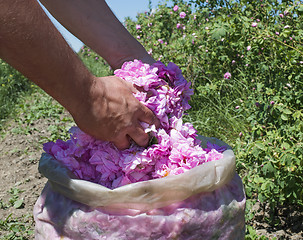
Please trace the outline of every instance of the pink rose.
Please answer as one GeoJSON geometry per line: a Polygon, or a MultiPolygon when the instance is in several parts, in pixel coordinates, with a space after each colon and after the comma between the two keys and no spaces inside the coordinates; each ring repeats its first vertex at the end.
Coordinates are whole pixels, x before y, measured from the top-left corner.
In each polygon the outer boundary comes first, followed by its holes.
{"type": "Polygon", "coordinates": [[[231,74],[228,72],[227,71],[224,75],[225,80],[226,79],[230,79],[231,78],[231,74]]]}
{"type": "Polygon", "coordinates": [[[185,18],[186,14],[185,12],[181,12],[180,14],[180,18],[185,18]]]}

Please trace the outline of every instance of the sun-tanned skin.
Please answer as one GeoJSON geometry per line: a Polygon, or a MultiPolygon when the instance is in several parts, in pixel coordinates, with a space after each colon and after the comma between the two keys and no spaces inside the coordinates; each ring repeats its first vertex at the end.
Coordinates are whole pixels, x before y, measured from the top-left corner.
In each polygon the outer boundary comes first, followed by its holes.
{"type": "MultiPolygon", "coordinates": [[[[36,0],[0,0],[0,57],[18,70],[64,106],[71,114],[79,127],[87,133],[99,139],[111,141],[120,149],[128,148],[130,137],[139,145],[146,146],[149,139],[139,122],[145,122],[159,126],[159,122],[151,111],[140,103],[132,94],[136,89],[131,85],[115,76],[99,77],[92,75],[73,51],[50,21],[36,0]]],[[[107,61],[113,69],[119,68],[125,61],[139,59],[147,63],[151,64],[155,61],[150,57],[140,43],[136,41],[117,19],[103,0],[43,0],[42,2],[48,9],[62,24],[87,45],[93,49],[107,61]]]]}

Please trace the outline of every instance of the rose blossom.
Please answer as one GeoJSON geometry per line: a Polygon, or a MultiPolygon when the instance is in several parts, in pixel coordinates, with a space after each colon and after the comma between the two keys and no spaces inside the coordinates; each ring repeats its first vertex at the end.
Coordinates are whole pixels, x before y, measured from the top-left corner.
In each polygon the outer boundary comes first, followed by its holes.
{"type": "Polygon", "coordinates": [[[230,79],[231,78],[231,74],[228,72],[227,71],[224,75],[225,80],[226,79],[230,79]]]}
{"type": "Polygon", "coordinates": [[[185,18],[186,14],[185,12],[181,12],[180,14],[180,18],[185,18]]]}

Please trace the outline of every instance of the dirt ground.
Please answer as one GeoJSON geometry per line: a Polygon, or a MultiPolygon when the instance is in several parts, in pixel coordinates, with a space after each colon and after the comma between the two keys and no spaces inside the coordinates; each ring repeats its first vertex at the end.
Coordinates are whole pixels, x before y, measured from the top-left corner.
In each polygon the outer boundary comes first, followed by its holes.
{"type": "MultiPolygon", "coordinates": [[[[42,148],[39,143],[41,134],[47,135],[46,129],[48,124],[51,124],[39,119],[34,127],[38,130],[32,132],[32,134],[28,135],[14,134],[13,131],[16,126],[14,123],[8,127],[6,136],[0,140],[0,152],[1,156],[0,161],[0,174],[1,178],[0,185],[0,199],[3,204],[8,204],[13,195],[9,193],[9,189],[20,189],[22,192],[18,194],[19,199],[23,199],[23,205],[17,209],[13,207],[5,207],[0,209],[0,213],[1,219],[4,219],[11,214],[11,219],[17,219],[23,221],[24,216],[28,215],[32,216],[33,207],[43,188],[47,180],[38,172],[38,162],[42,152],[42,148]]],[[[31,216],[30,218],[27,218],[29,225],[33,225],[33,220],[31,216]]],[[[5,236],[9,232],[1,232],[0,228],[0,236],[5,236]]]]}
{"type": "MultiPolygon", "coordinates": [[[[23,191],[19,194],[19,199],[23,198],[23,203],[21,207],[17,209],[13,207],[0,207],[0,215],[2,220],[11,214],[11,219],[24,219],[24,215],[29,215],[27,225],[34,229],[34,222],[32,218],[32,213],[33,207],[47,180],[38,172],[38,162],[42,152],[42,146],[41,137],[47,137],[50,133],[46,130],[51,124],[55,124],[51,120],[39,119],[31,127],[32,131],[28,135],[16,133],[16,129],[17,123],[11,123],[7,128],[4,138],[0,139],[0,174],[1,178],[0,185],[0,201],[7,204],[12,196],[8,192],[10,189],[17,188],[23,191]]],[[[271,227],[263,222],[262,220],[266,214],[266,207],[263,211],[259,211],[251,225],[257,230],[258,235],[262,235],[266,236],[270,239],[289,239],[296,240],[303,239],[303,218],[302,213],[289,209],[280,209],[281,217],[280,219],[281,223],[280,227],[276,228],[271,227]]],[[[4,236],[9,233],[0,229],[0,236],[4,236]]],[[[255,209],[261,209],[264,207],[256,204],[255,209]]],[[[30,235],[27,239],[34,239],[34,235],[30,235]]]]}

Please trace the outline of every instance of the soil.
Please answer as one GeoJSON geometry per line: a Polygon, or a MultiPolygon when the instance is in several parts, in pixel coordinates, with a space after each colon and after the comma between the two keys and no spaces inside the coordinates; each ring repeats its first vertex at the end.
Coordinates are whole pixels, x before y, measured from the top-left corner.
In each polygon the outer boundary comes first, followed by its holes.
{"type": "MultiPolygon", "coordinates": [[[[34,222],[32,216],[33,207],[47,180],[38,172],[38,162],[42,152],[43,137],[49,137],[51,133],[47,131],[48,126],[56,124],[52,119],[39,119],[30,126],[32,130],[25,134],[19,134],[16,129],[20,128],[20,123],[13,122],[9,124],[2,139],[0,139],[0,174],[1,178],[0,185],[0,216],[2,221],[11,214],[11,219],[25,223],[30,229],[34,230],[34,222]],[[12,195],[7,192],[16,187],[22,191],[19,195],[19,199],[23,199],[23,205],[17,209],[12,206],[3,206],[9,204],[12,195]]],[[[287,239],[296,240],[303,239],[303,213],[294,208],[289,207],[283,208],[277,210],[278,220],[279,222],[276,228],[265,223],[264,218],[268,216],[268,206],[257,203],[254,207],[256,214],[253,220],[249,223],[257,232],[258,236],[265,236],[271,239],[287,239]]],[[[6,236],[9,232],[2,230],[0,225],[0,237],[6,236]]],[[[26,239],[34,239],[34,234],[25,235],[26,239]]]]}

